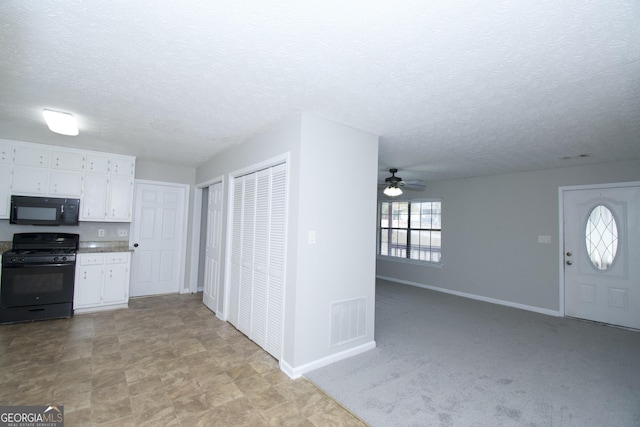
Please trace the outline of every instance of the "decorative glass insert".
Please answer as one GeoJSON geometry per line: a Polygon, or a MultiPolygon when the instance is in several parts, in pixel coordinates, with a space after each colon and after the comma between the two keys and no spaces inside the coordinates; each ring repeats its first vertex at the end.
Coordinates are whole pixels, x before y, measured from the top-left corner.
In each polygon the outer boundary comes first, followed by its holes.
{"type": "Polygon", "coordinates": [[[612,212],[605,205],[597,205],[591,212],[587,220],[585,232],[585,239],[587,252],[591,262],[596,269],[601,270],[607,270],[612,265],[617,253],[618,245],[618,229],[615,218],[612,212]]]}

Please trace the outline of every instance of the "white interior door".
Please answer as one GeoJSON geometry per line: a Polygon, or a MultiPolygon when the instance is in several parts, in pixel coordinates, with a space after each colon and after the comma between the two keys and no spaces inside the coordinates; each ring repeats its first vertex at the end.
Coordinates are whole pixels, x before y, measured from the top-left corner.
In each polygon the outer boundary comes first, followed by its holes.
{"type": "Polygon", "coordinates": [[[623,185],[619,187],[567,190],[563,191],[565,315],[621,326],[640,329],[640,186],[623,185]]]}
{"type": "Polygon", "coordinates": [[[220,286],[221,229],[222,225],[222,212],[223,204],[222,183],[218,183],[211,185],[208,189],[208,204],[205,258],[205,266],[203,303],[213,311],[217,313],[218,309],[220,286]]]}
{"type": "Polygon", "coordinates": [[[145,183],[135,182],[134,215],[132,226],[131,242],[134,247],[132,258],[130,293],[132,297],[139,296],[175,293],[179,291],[180,283],[180,275],[183,259],[185,207],[186,187],[160,183],[145,183]]]}

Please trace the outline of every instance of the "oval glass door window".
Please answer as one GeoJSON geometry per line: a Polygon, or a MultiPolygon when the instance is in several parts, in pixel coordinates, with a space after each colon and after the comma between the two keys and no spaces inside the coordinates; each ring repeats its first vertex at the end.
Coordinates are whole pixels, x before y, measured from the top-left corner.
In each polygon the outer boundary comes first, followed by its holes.
{"type": "Polygon", "coordinates": [[[585,232],[585,238],[587,253],[593,266],[599,270],[606,270],[610,268],[614,261],[617,253],[618,245],[618,229],[614,215],[605,205],[597,205],[591,212],[587,220],[585,232]]]}

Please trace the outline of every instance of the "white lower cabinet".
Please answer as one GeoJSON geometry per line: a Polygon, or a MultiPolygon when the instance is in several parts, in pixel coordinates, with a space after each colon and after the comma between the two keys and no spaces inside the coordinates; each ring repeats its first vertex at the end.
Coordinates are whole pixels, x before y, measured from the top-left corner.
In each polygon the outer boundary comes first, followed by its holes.
{"type": "Polygon", "coordinates": [[[74,302],[74,310],[78,313],[123,308],[128,307],[129,289],[129,277],[131,258],[129,252],[108,252],[106,253],[83,253],[77,255],[76,266],[74,302]]]}

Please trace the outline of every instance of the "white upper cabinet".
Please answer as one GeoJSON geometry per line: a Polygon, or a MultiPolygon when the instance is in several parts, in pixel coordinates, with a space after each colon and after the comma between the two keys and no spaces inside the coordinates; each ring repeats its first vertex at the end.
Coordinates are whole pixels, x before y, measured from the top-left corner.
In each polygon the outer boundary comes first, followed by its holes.
{"type": "Polygon", "coordinates": [[[60,197],[64,196],[73,197],[80,197],[82,190],[82,172],[84,168],[84,163],[85,157],[83,153],[77,152],[70,152],[53,150],[51,154],[49,193],[60,197]]]}
{"type": "Polygon", "coordinates": [[[13,161],[13,145],[10,144],[2,141],[0,141],[0,164],[11,164],[13,161]]]}
{"type": "Polygon", "coordinates": [[[45,146],[19,145],[14,145],[14,165],[48,168],[49,164],[50,148],[45,146]]]}
{"type": "Polygon", "coordinates": [[[77,172],[71,172],[51,171],[50,176],[49,193],[60,197],[64,196],[73,197],[80,197],[82,192],[82,174],[77,172]]]}
{"type": "Polygon", "coordinates": [[[0,184],[0,218],[9,218],[10,196],[10,188],[9,186],[11,182],[12,172],[11,167],[6,165],[0,164],[0,183],[7,183],[7,185],[0,184]]]}
{"type": "Polygon", "coordinates": [[[9,203],[11,194],[21,195],[80,198],[81,204],[80,221],[98,221],[131,222],[135,168],[135,157],[8,140],[0,140],[0,219],[9,219],[9,203]]]}
{"type": "Polygon", "coordinates": [[[93,173],[106,174],[109,172],[109,158],[105,156],[95,155],[86,155],[86,165],[85,172],[89,173],[93,173]]]}
{"type": "Polygon", "coordinates": [[[108,177],[106,175],[90,174],[86,174],[84,178],[84,186],[83,195],[81,203],[81,207],[80,220],[85,221],[95,221],[104,220],[106,216],[107,208],[108,177]]]}
{"type": "Polygon", "coordinates": [[[14,167],[13,172],[13,182],[11,188],[11,194],[28,195],[34,195],[39,196],[46,195],[48,191],[49,177],[49,171],[46,169],[27,167],[14,167]]]}
{"type": "Polygon", "coordinates": [[[82,172],[84,167],[84,158],[85,156],[81,153],[75,152],[53,151],[51,157],[51,169],[64,170],[69,171],[82,172]]]}
{"type": "Polygon", "coordinates": [[[130,222],[132,215],[133,181],[132,179],[121,177],[111,177],[109,181],[109,187],[107,203],[107,219],[114,221],[123,221],[130,222]]]}
{"type": "Polygon", "coordinates": [[[112,158],[110,161],[110,173],[113,175],[132,177],[134,174],[135,164],[133,160],[129,158],[112,158]]]}

